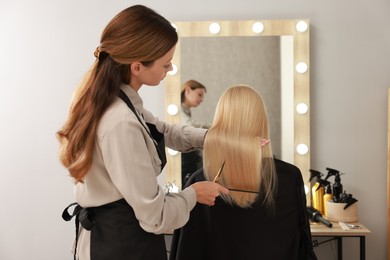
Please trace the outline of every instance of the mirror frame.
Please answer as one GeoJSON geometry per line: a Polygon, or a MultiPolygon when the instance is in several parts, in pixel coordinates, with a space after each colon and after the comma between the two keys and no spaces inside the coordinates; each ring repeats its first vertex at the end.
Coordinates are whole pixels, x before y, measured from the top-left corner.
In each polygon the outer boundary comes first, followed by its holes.
{"type": "MultiPolygon", "coordinates": [[[[180,94],[181,83],[180,72],[180,62],[181,46],[180,39],[186,37],[218,37],[241,36],[293,36],[293,56],[294,66],[301,62],[307,63],[307,70],[303,73],[299,73],[294,67],[294,155],[294,163],[301,171],[305,183],[309,181],[310,158],[310,62],[309,57],[310,24],[308,19],[293,19],[291,20],[256,20],[234,21],[210,21],[188,22],[174,22],[173,25],[177,30],[179,37],[172,63],[177,69],[175,74],[175,70],[166,77],[165,82],[166,86],[165,105],[166,108],[165,113],[166,122],[180,124],[180,111],[181,107],[180,94]],[[307,112],[303,114],[299,114],[296,109],[297,105],[303,102],[309,108],[307,112]],[[209,28],[212,23],[217,23],[221,26],[219,33],[215,34],[210,33],[209,28]],[[257,22],[261,22],[264,27],[261,33],[257,33],[252,30],[252,26],[257,22]],[[304,144],[309,148],[306,154],[299,154],[296,149],[299,144],[304,144]],[[302,21],[306,22],[307,28],[304,32],[297,31],[297,24],[302,21]],[[167,109],[169,105],[176,105],[179,111],[175,114],[169,114],[167,109]]],[[[175,183],[181,190],[181,158],[180,153],[173,153],[168,149],[167,154],[166,183],[175,183]]]]}
{"type": "Polygon", "coordinates": [[[388,213],[387,222],[387,253],[389,258],[390,256],[390,88],[388,88],[388,126],[387,135],[388,133],[387,142],[387,215],[388,213]]]}

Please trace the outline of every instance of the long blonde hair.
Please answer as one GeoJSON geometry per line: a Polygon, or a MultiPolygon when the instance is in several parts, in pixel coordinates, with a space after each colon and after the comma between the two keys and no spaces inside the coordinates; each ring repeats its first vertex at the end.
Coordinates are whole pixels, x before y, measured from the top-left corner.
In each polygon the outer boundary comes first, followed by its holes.
{"type": "Polygon", "coordinates": [[[136,61],[140,62],[145,66],[151,66],[155,60],[163,56],[177,43],[178,37],[176,31],[172,26],[170,22],[152,10],[142,5],[135,5],[122,11],[111,20],[103,31],[99,45],[95,52],[96,60],[92,67],[91,71],[86,74],[85,78],[76,91],[70,110],[68,118],[63,127],[56,134],[60,144],[60,161],[68,170],[76,182],[81,182],[90,169],[98,124],[103,114],[119,93],[121,84],[130,84],[130,64],[136,61]]]}
{"type": "Polygon", "coordinates": [[[274,192],[276,188],[276,173],[270,144],[261,147],[261,139],[269,139],[269,134],[267,114],[262,97],[251,87],[243,84],[230,87],[222,94],[217,106],[213,123],[206,136],[205,140],[203,153],[204,157],[204,170],[206,178],[212,181],[224,161],[225,163],[219,182],[226,187],[232,189],[243,190],[241,191],[230,191],[228,195],[221,195],[228,203],[235,204],[241,207],[249,207],[257,198],[261,198],[268,207],[272,209],[274,204],[274,192]]]}

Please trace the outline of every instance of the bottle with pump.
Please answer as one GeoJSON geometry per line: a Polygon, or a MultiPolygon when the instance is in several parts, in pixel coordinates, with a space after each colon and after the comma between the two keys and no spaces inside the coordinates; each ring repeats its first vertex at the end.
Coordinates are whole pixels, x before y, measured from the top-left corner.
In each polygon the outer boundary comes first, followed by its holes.
{"type": "Polygon", "coordinates": [[[340,196],[343,192],[343,185],[341,184],[341,180],[340,176],[341,174],[338,170],[330,168],[326,168],[326,169],[328,172],[328,174],[325,180],[331,176],[335,176],[335,181],[333,185],[333,201],[337,203],[338,202],[340,202],[340,196]]]}
{"type": "Polygon", "coordinates": [[[340,196],[343,192],[343,185],[341,184],[341,180],[340,175],[338,172],[335,176],[335,183],[333,185],[333,196],[334,202],[340,202],[340,196]]]}
{"type": "Polygon", "coordinates": [[[333,197],[332,190],[330,182],[326,185],[325,189],[325,193],[323,197],[324,209],[324,215],[326,218],[327,214],[327,209],[326,205],[327,201],[333,201],[333,197]]]}
{"type": "Polygon", "coordinates": [[[314,177],[315,179],[315,183],[312,188],[311,190],[312,198],[312,207],[319,211],[322,215],[324,212],[324,205],[323,201],[324,191],[323,181],[320,177],[324,175],[320,172],[312,169],[310,169],[310,177],[309,181],[311,181],[314,177]]]}

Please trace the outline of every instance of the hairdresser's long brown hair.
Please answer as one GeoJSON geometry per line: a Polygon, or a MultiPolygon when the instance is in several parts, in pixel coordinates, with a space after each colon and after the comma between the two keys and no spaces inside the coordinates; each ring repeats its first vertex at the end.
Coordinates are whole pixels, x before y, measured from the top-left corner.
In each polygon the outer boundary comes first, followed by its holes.
{"type": "Polygon", "coordinates": [[[221,195],[227,202],[242,207],[249,207],[259,196],[255,192],[259,192],[261,200],[272,210],[274,205],[274,193],[276,186],[276,174],[274,162],[272,158],[272,150],[270,144],[261,147],[261,139],[269,139],[268,118],[262,97],[251,87],[244,85],[236,85],[226,90],[223,94],[218,102],[213,123],[206,136],[205,140],[203,153],[204,157],[204,170],[206,179],[213,180],[221,165],[225,161],[223,171],[219,182],[226,187],[233,189],[243,190],[248,192],[229,191],[229,195],[221,195]]]}
{"type": "Polygon", "coordinates": [[[142,5],[135,5],[124,10],[118,14],[108,23],[101,36],[100,44],[95,53],[97,58],[90,71],[86,74],[85,78],[76,91],[70,110],[68,118],[63,127],[56,134],[60,144],[60,161],[68,170],[76,182],[82,182],[84,177],[90,169],[98,124],[104,112],[113,102],[119,92],[121,84],[130,84],[130,64],[136,61],[140,62],[145,66],[151,66],[155,60],[163,56],[177,43],[178,37],[176,31],[166,19],[152,10],[142,5]]]}

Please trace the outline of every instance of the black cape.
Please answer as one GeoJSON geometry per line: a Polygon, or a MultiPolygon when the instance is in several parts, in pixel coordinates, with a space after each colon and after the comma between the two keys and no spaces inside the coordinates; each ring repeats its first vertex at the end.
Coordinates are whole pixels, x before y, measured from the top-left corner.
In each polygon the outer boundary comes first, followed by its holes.
{"type": "MultiPolygon", "coordinates": [[[[211,260],[228,259],[251,260],[255,259],[290,260],[318,259],[313,250],[309,221],[306,214],[306,199],[301,171],[293,165],[275,159],[278,182],[278,188],[276,193],[274,214],[269,212],[260,199],[253,204],[251,208],[246,209],[229,205],[218,197],[215,205],[211,207],[198,203],[192,211],[188,222],[180,229],[174,231],[169,260],[211,260]]],[[[187,185],[205,180],[202,168],[193,174],[187,185]]]]}

